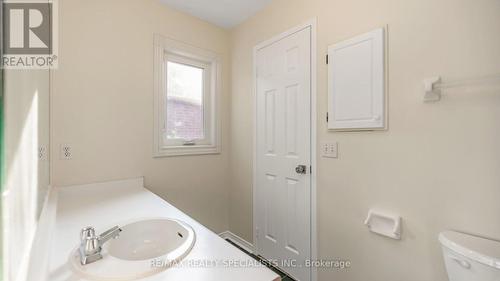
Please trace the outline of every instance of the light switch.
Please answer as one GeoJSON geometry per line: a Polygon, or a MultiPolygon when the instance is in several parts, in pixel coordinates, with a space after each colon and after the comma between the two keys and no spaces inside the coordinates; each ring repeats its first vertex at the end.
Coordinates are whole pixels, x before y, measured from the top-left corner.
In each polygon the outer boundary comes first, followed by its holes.
{"type": "Polygon", "coordinates": [[[323,142],[321,148],[321,156],[327,158],[338,158],[338,143],[336,142],[323,142]]]}

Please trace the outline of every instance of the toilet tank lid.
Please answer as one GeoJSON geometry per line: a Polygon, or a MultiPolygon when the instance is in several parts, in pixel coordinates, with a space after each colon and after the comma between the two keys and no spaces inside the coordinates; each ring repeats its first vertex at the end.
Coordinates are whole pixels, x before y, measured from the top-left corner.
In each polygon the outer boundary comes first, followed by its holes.
{"type": "Polygon", "coordinates": [[[439,240],[443,246],[461,255],[486,265],[500,269],[500,242],[475,236],[453,231],[446,231],[439,234],[439,240]]]}

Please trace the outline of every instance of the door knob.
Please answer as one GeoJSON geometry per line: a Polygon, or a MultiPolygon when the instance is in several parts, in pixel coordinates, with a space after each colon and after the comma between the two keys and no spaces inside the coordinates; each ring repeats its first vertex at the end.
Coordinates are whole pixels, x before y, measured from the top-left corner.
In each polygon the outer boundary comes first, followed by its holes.
{"type": "Polygon", "coordinates": [[[307,167],[304,165],[298,165],[295,169],[296,173],[301,174],[306,174],[307,170],[307,167]]]}

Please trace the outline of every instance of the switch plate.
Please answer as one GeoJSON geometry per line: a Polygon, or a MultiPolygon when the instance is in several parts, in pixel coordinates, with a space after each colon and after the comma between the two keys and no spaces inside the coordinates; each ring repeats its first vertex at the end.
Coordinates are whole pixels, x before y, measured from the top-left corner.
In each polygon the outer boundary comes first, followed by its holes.
{"type": "Polygon", "coordinates": [[[338,158],[338,143],[336,142],[323,142],[321,146],[321,156],[325,158],[338,158]]]}
{"type": "Polygon", "coordinates": [[[72,153],[72,149],[71,145],[67,144],[62,144],[60,148],[60,159],[63,160],[71,160],[73,155],[72,153]]]}

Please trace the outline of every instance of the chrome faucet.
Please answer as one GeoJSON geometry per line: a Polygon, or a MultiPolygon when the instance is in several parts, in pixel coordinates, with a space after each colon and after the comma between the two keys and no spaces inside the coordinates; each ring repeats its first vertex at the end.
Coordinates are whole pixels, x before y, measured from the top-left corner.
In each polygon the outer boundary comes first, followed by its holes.
{"type": "Polygon", "coordinates": [[[81,264],[84,265],[100,260],[102,257],[101,250],[102,252],[102,247],[108,240],[118,237],[122,229],[118,226],[116,226],[104,232],[98,236],[96,236],[94,227],[86,227],[82,229],[80,235],[81,243],[79,248],[80,260],[81,264]]]}

